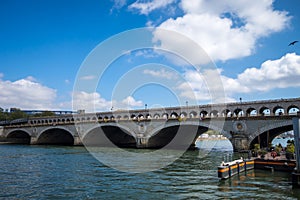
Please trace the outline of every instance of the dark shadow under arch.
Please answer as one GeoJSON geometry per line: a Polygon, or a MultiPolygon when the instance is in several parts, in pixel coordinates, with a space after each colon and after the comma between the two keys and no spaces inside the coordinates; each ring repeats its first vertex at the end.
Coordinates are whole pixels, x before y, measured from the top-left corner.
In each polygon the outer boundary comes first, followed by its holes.
{"type": "Polygon", "coordinates": [[[12,132],[8,134],[6,141],[12,144],[30,144],[31,137],[30,136],[27,132],[20,130],[15,130],[17,131],[12,131],[12,132]]]}
{"type": "Polygon", "coordinates": [[[42,134],[39,136],[36,144],[57,145],[74,145],[74,139],[71,133],[63,129],[59,128],[51,128],[41,133],[42,134]]]}
{"type": "Polygon", "coordinates": [[[262,148],[266,148],[268,147],[268,143],[271,143],[274,138],[279,135],[285,132],[293,130],[293,125],[289,125],[285,126],[279,127],[272,129],[271,129],[262,133],[258,136],[253,139],[250,144],[250,149],[252,149],[254,148],[254,144],[260,144],[261,149],[262,148]]]}
{"type": "Polygon", "coordinates": [[[125,130],[117,126],[108,125],[104,126],[98,127],[89,131],[83,139],[83,144],[87,146],[95,146],[102,147],[113,146],[112,144],[116,145],[117,147],[124,148],[135,148],[136,146],[136,141],[134,137],[129,133],[125,130]]]}
{"type": "Polygon", "coordinates": [[[208,128],[194,125],[173,125],[175,126],[166,127],[160,130],[151,137],[148,141],[148,148],[159,149],[164,147],[169,144],[168,148],[177,149],[182,149],[188,147],[191,149],[195,148],[195,143],[197,139],[200,135],[208,130],[208,128]],[[175,137],[178,133],[179,134],[176,138],[175,140],[175,137]]]}

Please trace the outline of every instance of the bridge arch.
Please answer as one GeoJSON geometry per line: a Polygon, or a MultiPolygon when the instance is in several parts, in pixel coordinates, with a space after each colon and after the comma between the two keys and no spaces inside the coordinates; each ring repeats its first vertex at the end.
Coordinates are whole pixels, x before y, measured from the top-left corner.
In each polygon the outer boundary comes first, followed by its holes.
{"type": "Polygon", "coordinates": [[[136,138],[135,134],[132,133],[130,129],[126,127],[119,124],[117,125],[114,123],[109,123],[105,124],[102,124],[91,128],[85,132],[81,139],[82,139],[84,145],[91,146],[100,146],[98,147],[112,146],[112,143],[117,146],[122,148],[123,147],[136,147],[136,138]]]}
{"type": "Polygon", "coordinates": [[[8,142],[10,143],[17,144],[30,144],[30,142],[31,138],[30,133],[27,132],[27,131],[20,129],[16,130],[14,130],[8,133],[6,137],[8,142]]]}
{"type": "Polygon", "coordinates": [[[272,113],[273,111],[273,115],[283,115],[285,112],[284,108],[281,106],[278,105],[274,107],[272,113]]]}
{"type": "Polygon", "coordinates": [[[104,119],[100,116],[98,116],[98,121],[102,121],[104,119]]]}
{"type": "Polygon", "coordinates": [[[200,113],[200,117],[205,118],[208,114],[208,112],[204,110],[203,109],[200,113]]]}
{"type": "Polygon", "coordinates": [[[270,115],[271,113],[271,112],[270,108],[266,107],[267,106],[262,106],[259,110],[259,114],[263,116],[266,115],[270,115]]]}
{"type": "Polygon", "coordinates": [[[178,121],[170,122],[169,120],[169,122],[163,125],[159,126],[152,130],[150,134],[149,135],[148,144],[148,148],[161,148],[165,147],[172,148],[193,147],[195,146],[195,142],[199,135],[205,132],[208,129],[205,127],[201,127],[199,126],[199,122],[185,122],[184,125],[178,121]],[[180,134],[178,135],[177,136],[179,130],[180,134]]]}
{"type": "Polygon", "coordinates": [[[129,117],[132,119],[136,119],[136,115],[134,114],[133,114],[129,117]]]}
{"type": "Polygon", "coordinates": [[[37,138],[36,144],[40,144],[57,145],[74,145],[74,138],[71,132],[65,128],[61,127],[50,127],[45,130],[38,135],[37,138]]]}
{"type": "Polygon", "coordinates": [[[246,112],[246,116],[248,117],[253,116],[257,116],[257,110],[255,108],[251,107],[247,109],[246,112]]]}
{"type": "Polygon", "coordinates": [[[264,148],[268,147],[268,143],[272,142],[273,139],[277,136],[285,132],[293,130],[293,126],[292,121],[284,121],[286,122],[275,123],[262,127],[258,130],[249,136],[249,146],[251,150],[254,146],[254,144],[260,144],[261,147],[264,148]]]}
{"type": "Polygon", "coordinates": [[[168,119],[169,117],[168,113],[163,113],[162,116],[163,119],[168,119]]]}
{"type": "Polygon", "coordinates": [[[146,114],[146,119],[151,119],[152,118],[151,114],[147,113],[149,114],[146,114]]]}
{"type": "Polygon", "coordinates": [[[174,119],[178,118],[178,114],[176,112],[172,112],[170,115],[170,118],[174,119]]]}
{"type": "Polygon", "coordinates": [[[161,148],[167,145],[171,142],[175,144],[170,145],[170,147],[178,147],[190,145],[190,147],[194,147],[197,139],[200,135],[204,133],[210,129],[217,131],[222,135],[230,140],[231,143],[231,138],[232,138],[231,134],[216,126],[215,126],[197,121],[191,121],[179,122],[175,121],[171,122],[169,121],[168,123],[157,127],[151,131],[149,135],[148,146],[150,148],[161,148]],[[176,138],[175,137],[179,129],[180,129],[180,134],[177,139],[173,142],[172,140],[176,138]]]}
{"type": "Polygon", "coordinates": [[[153,117],[155,119],[159,119],[160,118],[160,114],[156,113],[153,117]]]}
{"type": "Polygon", "coordinates": [[[144,115],[143,114],[139,114],[138,117],[138,119],[144,119],[144,115]]]}
{"type": "Polygon", "coordinates": [[[210,117],[218,117],[219,115],[219,114],[218,110],[212,110],[210,113],[210,117]]]}
{"type": "Polygon", "coordinates": [[[189,114],[190,119],[191,118],[195,118],[198,117],[197,114],[197,112],[195,111],[191,111],[189,114]]]}
{"type": "Polygon", "coordinates": [[[102,119],[107,120],[110,118],[108,116],[103,116],[105,117],[102,119]]]}
{"type": "Polygon", "coordinates": [[[222,117],[230,117],[231,112],[230,111],[229,109],[224,109],[221,113],[222,117]]]}
{"type": "Polygon", "coordinates": [[[236,108],[233,112],[235,116],[240,117],[244,115],[244,111],[240,108],[236,108]]]}
{"type": "Polygon", "coordinates": [[[291,115],[296,115],[297,113],[298,111],[299,113],[299,107],[295,105],[290,105],[290,106],[286,108],[288,109],[286,109],[288,114],[291,115]]]}
{"type": "Polygon", "coordinates": [[[184,112],[181,112],[179,116],[182,118],[186,118],[187,117],[187,113],[183,111],[184,112]]]}

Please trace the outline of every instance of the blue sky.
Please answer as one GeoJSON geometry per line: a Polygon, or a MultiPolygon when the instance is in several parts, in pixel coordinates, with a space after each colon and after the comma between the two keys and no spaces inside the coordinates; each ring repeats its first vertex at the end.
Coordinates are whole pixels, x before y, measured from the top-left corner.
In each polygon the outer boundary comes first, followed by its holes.
{"type": "MultiPolygon", "coordinates": [[[[81,77],[77,75],[82,64],[92,50],[104,41],[120,33],[137,28],[147,27],[160,28],[178,32],[196,42],[208,55],[214,63],[224,88],[225,101],[239,101],[240,96],[245,101],[269,99],[299,97],[300,77],[300,42],[292,46],[287,46],[291,41],[300,40],[300,3],[296,0],[275,1],[269,0],[238,1],[198,0],[131,0],[100,0],[96,1],[44,0],[1,0],[0,8],[0,107],[5,108],[17,107],[23,109],[72,110],[72,95],[84,102],[83,108],[89,110],[91,105],[97,110],[135,108],[153,107],[176,106],[185,102],[203,104],[211,102],[209,92],[201,78],[207,76],[205,72],[200,75],[186,67],[180,67],[171,56],[151,50],[138,50],[125,53],[114,61],[101,79],[92,75],[81,77]],[[125,92],[117,92],[118,84],[125,84],[120,80],[132,69],[136,69],[132,76],[137,80],[148,80],[148,84],[137,82],[138,87],[125,92]],[[93,80],[98,84],[96,91],[74,91],[74,83],[78,80],[93,80]],[[152,79],[156,83],[160,80],[167,81],[165,86],[158,84],[150,84],[152,79]],[[135,68],[150,63],[157,63],[151,66],[135,68]],[[170,79],[173,83],[167,83],[170,79]]],[[[157,36],[154,31],[153,36],[160,40],[163,47],[170,50],[176,48],[177,41],[167,43],[170,36],[161,34],[157,36]]],[[[184,53],[192,54],[192,50],[187,47],[184,53]]]]}

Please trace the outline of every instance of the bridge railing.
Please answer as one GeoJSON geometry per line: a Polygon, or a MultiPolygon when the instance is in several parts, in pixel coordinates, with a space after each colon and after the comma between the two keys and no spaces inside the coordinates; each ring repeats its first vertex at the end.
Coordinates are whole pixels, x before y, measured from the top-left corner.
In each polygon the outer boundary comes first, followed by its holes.
{"type": "Polygon", "coordinates": [[[203,120],[224,119],[224,120],[229,119],[249,120],[268,119],[293,119],[291,118],[295,115],[280,115],[276,116],[235,116],[231,117],[217,116],[209,117],[211,116],[198,117],[200,116],[180,117],[164,117],[154,118],[150,117],[146,118],[140,117],[142,118],[104,118],[100,119],[92,118],[84,118],[84,120],[77,120],[73,118],[69,119],[62,119],[61,117],[59,121],[58,119],[60,118],[54,118],[57,120],[46,120],[45,118],[38,120],[35,117],[34,120],[29,119],[26,123],[1,125],[4,127],[9,128],[22,127],[35,126],[33,127],[40,126],[48,126],[67,125],[79,123],[115,123],[121,121],[131,121],[135,122],[150,121],[156,120],[160,121],[173,120],[183,121],[190,120],[198,120],[202,121],[203,120]]]}

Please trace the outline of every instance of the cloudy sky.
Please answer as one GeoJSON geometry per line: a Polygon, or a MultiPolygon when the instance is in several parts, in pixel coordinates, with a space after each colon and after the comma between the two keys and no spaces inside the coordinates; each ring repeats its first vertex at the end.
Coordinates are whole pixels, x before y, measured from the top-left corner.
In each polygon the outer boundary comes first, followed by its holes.
{"type": "Polygon", "coordinates": [[[90,110],[105,111],[113,109],[144,108],[146,103],[148,107],[175,106],[189,102],[189,104],[204,104],[213,102],[214,92],[224,93],[224,101],[251,101],[255,100],[299,97],[300,81],[300,42],[294,45],[288,46],[291,41],[300,40],[300,2],[296,0],[277,1],[273,0],[157,0],[100,0],[96,1],[44,0],[1,0],[0,8],[0,107],[5,108],[17,107],[23,109],[69,110],[80,108],[90,110]],[[80,71],[96,48],[107,43],[111,49],[97,55],[98,60],[103,60],[116,48],[147,40],[153,41],[153,48],[119,49],[123,52],[106,67],[104,73],[85,73],[80,71]],[[112,42],[115,37],[127,31],[143,27],[151,27],[151,35],[135,35],[127,40],[120,40],[120,45],[112,42]],[[192,41],[196,46],[185,44],[178,34],[192,41]],[[89,89],[81,89],[76,84],[83,84],[93,82],[89,89]],[[222,91],[214,89],[219,79],[222,83],[222,91]],[[199,46],[204,52],[195,51],[199,46]],[[188,62],[181,57],[189,57],[188,62]],[[209,63],[212,68],[204,68],[209,63]],[[158,30],[167,30],[171,32],[162,32],[158,30]]]}

